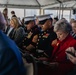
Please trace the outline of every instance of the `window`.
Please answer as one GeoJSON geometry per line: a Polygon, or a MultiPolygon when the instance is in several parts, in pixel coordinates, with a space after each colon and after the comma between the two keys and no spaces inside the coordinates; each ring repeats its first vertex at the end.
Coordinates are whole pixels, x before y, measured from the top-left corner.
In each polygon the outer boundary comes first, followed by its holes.
{"type": "Polygon", "coordinates": [[[51,17],[55,17],[58,16],[58,11],[56,10],[46,10],[45,9],[44,14],[51,14],[51,17]]]}
{"type": "Polygon", "coordinates": [[[8,17],[11,18],[11,12],[12,10],[16,12],[15,13],[17,17],[22,19],[24,16],[24,9],[20,9],[16,8],[18,9],[14,8],[8,8],[8,17]]]}
{"type": "Polygon", "coordinates": [[[26,13],[25,11],[26,16],[30,16],[39,15],[39,9],[26,9],[26,13]]]}

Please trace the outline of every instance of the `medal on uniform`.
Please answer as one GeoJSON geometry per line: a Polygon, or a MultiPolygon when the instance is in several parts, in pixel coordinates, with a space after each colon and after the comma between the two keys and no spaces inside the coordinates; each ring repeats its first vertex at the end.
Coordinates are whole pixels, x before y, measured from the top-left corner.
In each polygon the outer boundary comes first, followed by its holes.
{"type": "Polygon", "coordinates": [[[27,37],[27,38],[31,38],[31,37],[33,33],[30,32],[27,37]]]}
{"type": "Polygon", "coordinates": [[[44,38],[48,38],[49,34],[44,34],[43,36],[44,38]]]}

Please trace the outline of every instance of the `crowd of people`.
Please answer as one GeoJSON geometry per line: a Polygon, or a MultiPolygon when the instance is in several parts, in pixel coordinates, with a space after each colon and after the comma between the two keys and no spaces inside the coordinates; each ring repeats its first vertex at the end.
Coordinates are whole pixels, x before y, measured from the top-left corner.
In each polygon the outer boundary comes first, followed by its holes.
{"type": "Polygon", "coordinates": [[[12,16],[10,20],[8,20],[8,10],[6,7],[3,11],[3,13],[0,12],[0,58],[1,56],[0,61],[1,65],[0,70],[0,75],[26,75],[26,67],[24,67],[22,57],[21,59],[20,50],[23,53],[27,53],[31,54],[39,60],[42,61],[46,61],[50,63],[50,67],[49,65],[41,66],[38,65],[38,75],[74,75],[76,74],[75,70],[76,58],[76,20],[72,19],[71,19],[70,23],[64,18],[63,18],[59,20],[58,17],[56,17],[53,19],[49,14],[47,15],[43,15],[35,17],[36,16],[28,16],[23,18],[22,21],[16,16],[15,11],[11,11],[11,14],[12,16]]]}

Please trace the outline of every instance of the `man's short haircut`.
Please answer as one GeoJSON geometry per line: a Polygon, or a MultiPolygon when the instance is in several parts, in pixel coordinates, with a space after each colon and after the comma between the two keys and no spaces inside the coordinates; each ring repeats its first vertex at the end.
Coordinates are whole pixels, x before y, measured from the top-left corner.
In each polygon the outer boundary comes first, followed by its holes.
{"type": "Polygon", "coordinates": [[[13,11],[11,11],[11,14],[15,14],[15,12],[13,11]]]}

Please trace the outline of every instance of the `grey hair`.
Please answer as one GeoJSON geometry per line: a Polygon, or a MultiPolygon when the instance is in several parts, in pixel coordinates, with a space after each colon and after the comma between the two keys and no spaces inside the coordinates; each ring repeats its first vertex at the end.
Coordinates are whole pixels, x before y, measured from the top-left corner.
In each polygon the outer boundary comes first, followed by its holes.
{"type": "Polygon", "coordinates": [[[70,26],[70,22],[69,24],[66,20],[60,20],[57,22],[56,23],[54,26],[54,30],[55,32],[60,31],[68,33],[70,33],[70,32],[72,29],[71,24],[70,26]]]}
{"type": "Polygon", "coordinates": [[[2,13],[0,11],[0,30],[4,30],[6,22],[2,13]]]}

